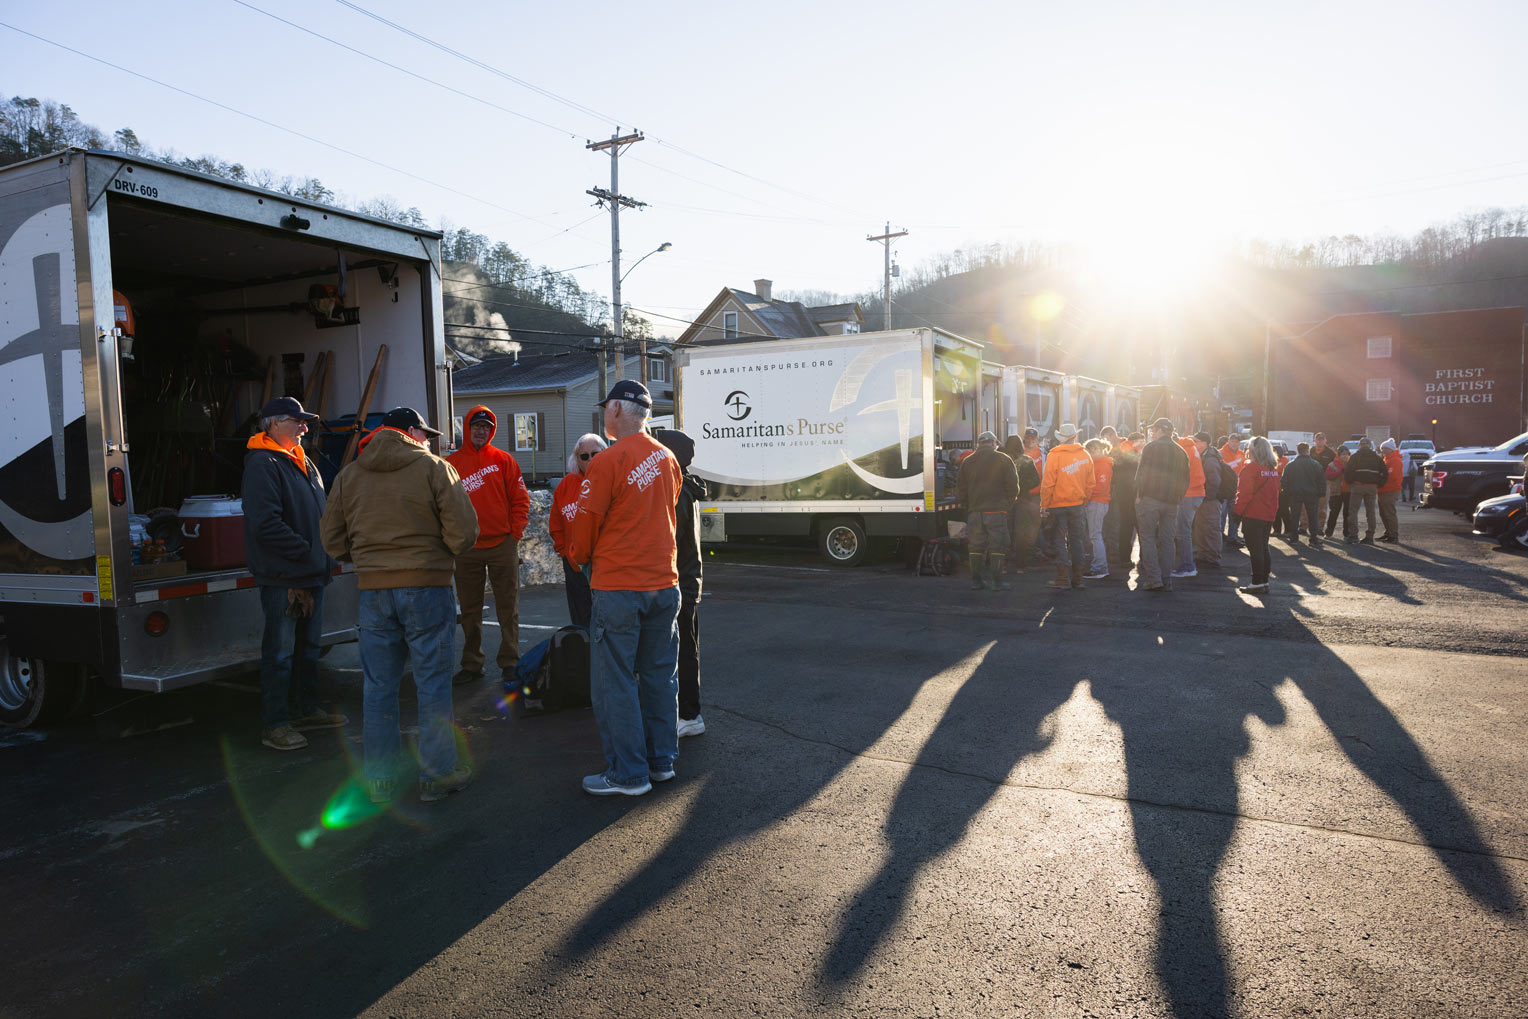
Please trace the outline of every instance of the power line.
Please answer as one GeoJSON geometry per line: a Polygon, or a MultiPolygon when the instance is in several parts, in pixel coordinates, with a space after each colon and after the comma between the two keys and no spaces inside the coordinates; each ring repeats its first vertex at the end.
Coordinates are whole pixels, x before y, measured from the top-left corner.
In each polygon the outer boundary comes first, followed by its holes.
{"type": "MultiPolygon", "coordinates": [[[[336,0],[339,4],[422,43],[576,111],[609,123],[636,123],[632,118],[610,116],[544,87],[518,77],[386,18],[348,0],[336,0]]],[[[659,145],[727,172],[794,196],[857,216],[863,213],[787,187],[734,168],[650,133],[649,138],[659,145]]]]}
{"type": "Polygon", "coordinates": [[[5,22],[0,22],[0,26],[77,56],[231,113],[271,128],[431,186],[531,222],[535,222],[550,228],[555,226],[539,219],[362,154],[247,112],[180,87],[55,41],[5,22]]]}

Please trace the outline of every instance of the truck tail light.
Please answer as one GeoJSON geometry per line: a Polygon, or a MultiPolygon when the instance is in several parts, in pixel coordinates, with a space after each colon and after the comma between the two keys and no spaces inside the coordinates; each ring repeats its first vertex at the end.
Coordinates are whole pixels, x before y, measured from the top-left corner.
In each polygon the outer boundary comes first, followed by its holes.
{"type": "Polygon", "coordinates": [[[170,624],[169,616],[161,611],[154,611],[146,617],[144,627],[147,634],[153,637],[160,637],[166,633],[170,624]]]}
{"type": "Polygon", "coordinates": [[[119,467],[113,467],[108,473],[110,503],[114,506],[121,506],[126,502],[125,472],[119,467]]]}
{"type": "Polygon", "coordinates": [[[1431,475],[1431,484],[1436,487],[1441,487],[1449,473],[1445,471],[1438,471],[1434,470],[1431,475]]]}

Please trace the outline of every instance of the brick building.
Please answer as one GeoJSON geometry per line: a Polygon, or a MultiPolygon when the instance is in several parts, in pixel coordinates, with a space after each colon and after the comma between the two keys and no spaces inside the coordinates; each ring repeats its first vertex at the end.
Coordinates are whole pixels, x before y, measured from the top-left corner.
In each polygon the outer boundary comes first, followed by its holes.
{"type": "Polygon", "coordinates": [[[1381,438],[1416,433],[1432,437],[1435,418],[1438,448],[1499,443],[1528,429],[1524,395],[1528,382],[1528,334],[1523,306],[1421,314],[1367,313],[1336,315],[1309,327],[1291,327],[1271,333],[1267,350],[1265,410],[1261,430],[1325,431],[1334,444],[1356,434],[1381,438]]]}

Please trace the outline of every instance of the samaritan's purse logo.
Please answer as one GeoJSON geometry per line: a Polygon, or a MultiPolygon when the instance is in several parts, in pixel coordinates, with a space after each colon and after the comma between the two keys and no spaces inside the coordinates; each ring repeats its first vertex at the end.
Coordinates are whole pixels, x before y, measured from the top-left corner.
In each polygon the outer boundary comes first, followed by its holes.
{"type": "Polygon", "coordinates": [[[736,421],[745,420],[751,413],[751,407],[746,401],[748,394],[740,390],[731,392],[724,400],[724,404],[728,409],[729,417],[736,421]]]}

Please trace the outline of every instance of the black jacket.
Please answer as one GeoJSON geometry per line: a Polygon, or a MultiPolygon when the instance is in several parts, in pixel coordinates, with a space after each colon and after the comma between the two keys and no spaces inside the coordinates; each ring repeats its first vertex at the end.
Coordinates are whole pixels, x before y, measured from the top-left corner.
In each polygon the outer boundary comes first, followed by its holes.
{"type": "Polygon", "coordinates": [[[1389,471],[1381,456],[1371,449],[1359,448],[1351,457],[1343,472],[1344,477],[1350,486],[1356,484],[1381,486],[1388,479],[1389,471]]]}
{"type": "Polygon", "coordinates": [[[309,458],[307,477],[290,456],[267,449],[252,449],[245,458],[242,487],[246,560],[257,584],[292,588],[324,586],[330,583],[336,562],[325,552],[320,537],[320,521],[326,505],[326,495],[316,462],[309,458]]]}
{"type": "Polygon", "coordinates": [[[1018,479],[1014,462],[1005,454],[991,447],[979,449],[963,461],[960,467],[957,484],[958,500],[969,512],[996,511],[1006,512],[1014,503],[1018,496],[1018,479]]]}
{"type": "Polygon", "coordinates": [[[1151,498],[1175,506],[1181,502],[1189,486],[1190,466],[1186,452],[1169,437],[1149,441],[1142,451],[1135,486],[1137,498],[1151,498]]]}
{"type": "Polygon", "coordinates": [[[1136,493],[1136,480],[1140,462],[1140,453],[1132,449],[1128,450],[1120,449],[1113,454],[1114,465],[1111,482],[1111,507],[1116,501],[1133,503],[1136,493]]]}
{"type": "Polygon", "coordinates": [[[700,541],[699,501],[706,499],[706,490],[703,482],[686,472],[683,476],[676,504],[676,533],[678,584],[683,604],[697,603],[701,600],[702,580],[702,563],[700,541]]]}
{"type": "Polygon", "coordinates": [[[1208,445],[1201,455],[1201,465],[1205,480],[1205,498],[1209,500],[1217,500],[1222,472],[1228,470],[1220,453],[1213,445],[1208,445]]]}

